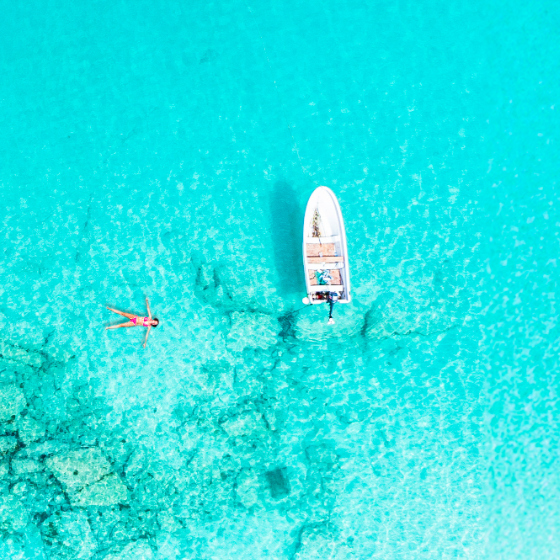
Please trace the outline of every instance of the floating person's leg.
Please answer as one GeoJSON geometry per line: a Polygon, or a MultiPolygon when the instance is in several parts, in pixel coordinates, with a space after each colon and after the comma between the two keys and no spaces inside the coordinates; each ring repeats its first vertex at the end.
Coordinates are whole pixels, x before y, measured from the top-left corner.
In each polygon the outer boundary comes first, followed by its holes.
{"type": "Polygon", "coordinates": [[[105,327],[106,330],[113,329],[115,329],[125,327],[132,327],[137,325],[131,321],[130,321],[117,325],[105,327]]]}
{"type": "Polygon", "coordinates": [[[122,316],[126,317],[130,319],[133,319],[136,315],[125,312],[120,311],[116,309],[106,306],[107,309],[122,316]]]}

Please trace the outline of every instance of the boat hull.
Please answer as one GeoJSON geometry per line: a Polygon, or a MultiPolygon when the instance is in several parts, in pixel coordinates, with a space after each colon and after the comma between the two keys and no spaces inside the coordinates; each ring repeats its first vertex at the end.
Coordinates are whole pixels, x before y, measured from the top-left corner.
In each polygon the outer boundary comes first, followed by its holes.
{"type": "Polygon", "coordinates": [[[311,304],[318,304],[326,302],[328,293],[337,292],[339,303],[349,303],[351,299],[350,281],[348,255],[345,228],[339,203],[333,191],[327,187],[321,186],[312,193],[307,204],[304,221],[303,236],[303,260],[308,298],[311,304]]]}

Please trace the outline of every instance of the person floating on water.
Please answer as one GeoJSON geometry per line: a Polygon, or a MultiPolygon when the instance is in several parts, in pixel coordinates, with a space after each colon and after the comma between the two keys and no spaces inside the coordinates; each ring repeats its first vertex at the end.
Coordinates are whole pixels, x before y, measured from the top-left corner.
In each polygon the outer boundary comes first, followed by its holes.
{"type": "Polygon", "coordinates": [[[118,314],[128,318],[130,321],[116,325],[106,327],[106,330],[127,327],[134,327],[141,326],[148,327],[143,345],[145,348],[147,342],[151,327],[157,327],[160,321],[155,317],[152,319],[148,298],[146,298],[146,305],[148,313],[148,317],[143,317],[114,309],[107,306],[108,309],[118,314]]]}

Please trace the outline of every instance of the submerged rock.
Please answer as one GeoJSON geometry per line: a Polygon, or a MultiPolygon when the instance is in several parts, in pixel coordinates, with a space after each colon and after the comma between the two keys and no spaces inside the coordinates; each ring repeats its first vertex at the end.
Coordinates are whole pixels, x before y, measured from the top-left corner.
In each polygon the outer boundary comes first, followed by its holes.
{"type": "MultiPolygon", "coordinates": [[[[0,384],[4,385],[16,382],[17,377],[17,373],[21,368],[21,366],[16,366],[16,364],[10,364],[2,360],[0,368],[0,384]]],[[[2,314],[0,312],[0,323],[2,319],[2,314]]]]}
{"type": "Polygon", "coordinates": [[[94,554],[96,550],[96,543],[94,538],[86,515],[82,512],[62,512],[60,511],[47,518],[41,526],[41,534],[45,545],[49,551],[49,558],[52,560],[89,560],[94,554]]]}
{"type": "Polygon", "coordinates": [[[73,497],[72,501],[75,505],[84,506],[108,506],[118,504],[123,504],[127,502],[127,490],[117,474],[112,474],[81,490],[73,497]]]}
{"type": "Polygon", "coordinates": [[[278,335],[280,331],[280,325],[275,318],[265,314],[249,312],[233,312],[231,315],[231,328],[227,338],[227,345],[230,350],[241,352],[245,347],[265,349],[276,344],[278,335]]]}
{"type": "Polygon", "coordinates": [[[27,405],[23,390],[14,384],[7,384],[5,385],[0,385],[0,422],[4,422],[9,421],[16,417],[27,405]]]}
{"type": "Polygon", "coordinates": [[[43,466],[39,463],[35,461],[29,459],[21,458],[14,458],[12,461],[12,470],[15,475],[23,475],[25,474],[39,472],[43,470],[43,466]]]}
{"type": "Polygon", "coordinates": [[[4,359],[20,364],[27,365],[36,368],[40,368],[43,362],[43,357],[38,352],[30,351],[20,347],[15,344],[11,344],[0,340],[0,353],[4,359]]]}
{"type": "Polygon", "coordinates": [[[27,414],[25,417],[20,417],[17,424],[19,437],[25,444],[29,444],[42,438],[45,434],[45,427],[27,414]]]}
{"type": "Polygon", "coordinates": [[[154,556],[151,548],[146,541],[137,541],[129,544],[122,550],[118,553],[110,553],[102,559],[104,560],[153,560],[154,556]]]}
{"type": "Polygon", "coordinates": [[[47,465],[64,485],[68,491],[73,492],[80,490],[84,487],[97,481],[111,473],[110,466],[108,461],[97,448],[87,448],[83,449],[70,450],[64,453],[52,456],[46,460],[47,465]]]}
{"type": "Polygon", "coordinates": [[[22,456],[38,460],[42,457],[53,455],[60,455],[67,452],[70,448],[69,444],[56,440],[48,440],[41,443],[34,443],[25,447],[22,456]]]}
{"type": "Polygon", "coordinates": [[[277,468],[266,472],[265,474],[268,484],[271,496],[275,499],[280,499],[290,494],[290,490],[289,479],[287,474],[287,470],[284,466],[283,468],[277,468]]]}
{"type": "Polygon", "coordinates": [[[20,531],[26,526],[29,520],[28,513],[23,503],[23,500],[14,495],[4,495],[0,497],[0,532],[4,532],[8,533],[20,531]]]}
{"type": "Polygon", "coordinates": [[[29,520],[29,516],[22,501],[18,496],[10,495],[0,496],[0,532],[11,533],[17,531],[21,531],[27,524],[29,520]]]}
{"type": "Polygon", "coordinates": [[[6,454],[11,452],[15,450],[17,446],[17,439],[12,436],[4,436],[0,438],[0,455],[6,454]]]}
{"type": "Polygon", "coordinates": [[[157,520],[160,527],[162,531],[169,533],[173,533],[183,528],[182,526],[177,520],[169,511],[164,510],[157,513],[157,520]]]}
{"type": "Polygon", "coordinates": [[[319,558],[348,558],[354,556],[346,544],[338,543],[335,546],[333,535],[328,533],[326,527],[321,523],[305,526],[299,531],[298,539],[295,544],[293,558],[297,560],[308,560],[319,558]]]}
{"type": "Polygon", "coordinates": [[[222,427],[230,437],[234,437],[248,435],[256,431],[265,429],[264,423],[262,421],[262,415],[255,411],[242,412],[237,416],[228,419],[221,423],[222,427]]]}
{"type": "Polygon", "coordinates": [[[106,506],[127,503],[127,491],[119,476],[112,472],[109,462],[98,448],[88,448],[68,451],[48,458],[46,464],[56,477],[63,485],[70,496],[72,504],[82,506],[106,506]]]}
{"type": "Polygon", "coordinates": [[[258,502],[258,497],[259,481],[257,475],[251,470],[243,471],[238,475],[236,482],[237,482],[236,491],[239,501],[247,508],[249,508],[258,502]]]}

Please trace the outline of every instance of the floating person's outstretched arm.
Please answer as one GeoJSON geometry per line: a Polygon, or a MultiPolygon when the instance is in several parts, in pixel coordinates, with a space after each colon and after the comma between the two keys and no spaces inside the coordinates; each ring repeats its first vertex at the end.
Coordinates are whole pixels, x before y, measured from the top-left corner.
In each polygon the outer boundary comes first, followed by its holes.
{"type": "Polygon", "coordinates": [[[145,338],[143,345],[144,349],[146,347],[147,341],[152,327],[151,323],[147,328],[147,330],[145,338]]]}
{"type": "Polygon", "coordinates": [[[145,349],[147,342],[150,332],[152,326],[151,321],[152,319],[150,307],[148,298],[146,296],[146,305],[148,313],[148,318],[149,318],[147,330],[143,346],[145,349]]]}

